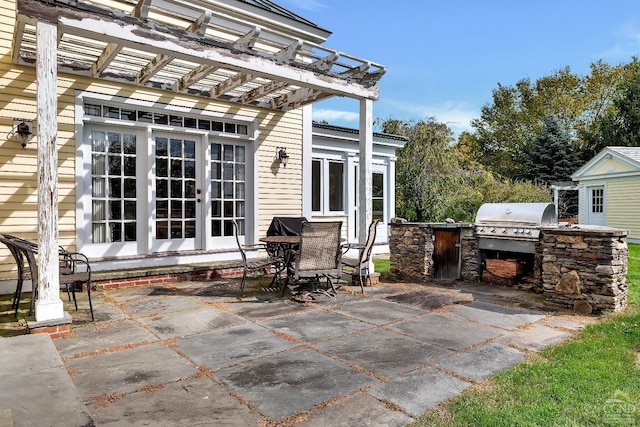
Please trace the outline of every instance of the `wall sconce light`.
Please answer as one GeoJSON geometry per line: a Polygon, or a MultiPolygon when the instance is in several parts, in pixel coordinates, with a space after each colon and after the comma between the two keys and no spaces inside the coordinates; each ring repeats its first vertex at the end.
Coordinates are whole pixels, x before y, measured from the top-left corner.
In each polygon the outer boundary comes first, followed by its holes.
{"type": "Polygon", "coordinates": [[[13,134],[13,139],[21,143],[23,149],[25,149],[28,142],[30,142],[33,136],[33,121],[29,120],[18,119],[14,119],[13,134]]]}
{"type": "Polygon", "coordinates": [[[282,147],[277,147],[276,150],[276,156],[275,160],[281,163],[285,168],[288,162],[289,156],[286,151],[286,148],[282,147]]]}

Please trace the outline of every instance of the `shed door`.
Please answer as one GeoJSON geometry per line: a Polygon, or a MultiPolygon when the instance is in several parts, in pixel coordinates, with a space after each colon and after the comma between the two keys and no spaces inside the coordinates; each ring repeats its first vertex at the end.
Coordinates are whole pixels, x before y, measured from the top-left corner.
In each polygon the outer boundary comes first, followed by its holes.
{"type": "Polygon", "coordinates": [[[434,272],[433,277],[437,279],[457,279],[459,276],[459,262],[460,256],[459,233],[459,229],[434,229],[434,252],[433,256],[434,266],[434,272]]]}
{"type": "Polygon", "coordinates": [[[587,189],[588,206],[587,207],[587,223],[590,225],[606,225],[605,206],[605,186],[589,186],[587,189]]]}

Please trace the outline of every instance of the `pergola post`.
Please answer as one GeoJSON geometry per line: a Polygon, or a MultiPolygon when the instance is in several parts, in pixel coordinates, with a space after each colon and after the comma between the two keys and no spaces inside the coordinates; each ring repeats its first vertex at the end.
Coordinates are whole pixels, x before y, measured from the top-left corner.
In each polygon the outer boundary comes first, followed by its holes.
{"type": "Polygon", "coordinates": [[[57,26],[47,22],[38,21],[36,25],[37,60],[36,64],[37,88],[38,170],[37,174],[38,186],[38,241],[39,245],[38,260],[38,296],[35,308],[35,317],[37,322],[64,318],[63,304],[59,294],[58,235],[58,190],[57,167],[58,160],[56,139],[57,133],[57,26]]]}
{"type": "Polygon", "coordinates": [[[358,238],[360,244],[366,244],[368,226],[372,220],[372,180],[373,124],[373,101],[369,99],[360,99],[359,139],[359,184],[358,205],[359,209],[358,216],[358,238]]]}

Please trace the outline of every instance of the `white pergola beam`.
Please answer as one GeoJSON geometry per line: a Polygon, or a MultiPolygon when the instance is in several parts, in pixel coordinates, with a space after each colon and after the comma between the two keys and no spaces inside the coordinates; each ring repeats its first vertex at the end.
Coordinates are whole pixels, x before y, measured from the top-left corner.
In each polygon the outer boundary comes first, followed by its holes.
{"type": "MultiPolygon", "coordinates": [[[[160,53],[145,66],[140,72],[137,79],[138,84],[144,84],[148,81],[158,72],[174,59],[171,55],[160,53]]],[[[195,34],[202,37],[206,32],[206,28],[211,18],[211,11],[206,11],[186,29],[187,32],[195,34]]]]}
{"type": "Polygon", "coordinates": [[[277,53],[276,56],[286,61],[290,61],[294,59],[303,46],[303,41],[297,40],[285,48],[284,48],[277,53]]]}
{"type": "Polygon", "coordinates": [[[80,4],[75,8],[60,8],[43,2],[18,0],[17,5],[18,20],[33,22],[40,18],[57,20],[58,30],[74,35],[116,44],[138,50],[144,50],[158,54],[162,54],[187,61],[231,70],[270,80],[283,81],[289,84],[326,92],[331,95],[345,96],[352,98],[378,99],[379,93],[377,84],[373,83],[366,85],[326,73],[320,73],[309,64],[296,63],[281,58],[274,54],[237,50],[230,44],[205,36],[200,37],[180,30],[154,23],[150,23],[128,16],[102,10],[98,13],[79,9],[80,4]]]}
{"type": "Polygon", "coordinates": [[[175,90],[181,92],[185,90],[192,85],[206,77],[217,70],[220,67],[209,65],[200,65],[184,76],[179,79],[177,83],[175,90]]]}
{"type": "Polygon", "coordinates": [[[222,82],[212,89],[211,94],[212,97],[217,97],[226,93],[249,82],[255,78],[255,77],[249,74],[243,73],[239,73],[234,76],[222,82]]]}
{"type": "MultiPolygon", "coordinates": [[[[94,78],[98,78],[101,74],[121,51],[123,46],[114,43],[110,43],[105,48],[102,53],[93,66],[91,74],[94,78]]],[[[150,5],[152,0],[139,0],[130,15],[137,18],[147,18],[150,5]]]]}
{"type": "Polygon", "coordinates": [[[305,104],[317,101],[327,96],[325,93],[308,88],[301,88],[293,92],[274,98],[271,102],[271,107],[274,109],[287,110],[297,108],[305,104]]]}
{"type": "Polygon", "coordinates": [[[244,94],[243,94],[239,101],[244,104],[247,104],[257,99],[279,90],[289,85],[287,82],[277,81],[271,81],[271,82],[251,90],[244,94]]]}
{"type": "Polygon", "coordinates": [[[245,49],[253,49],[257,40],[260,36],[261,30],[259,27],[255,27],[239,38],[234,44],[237,47],[245,49]]]}

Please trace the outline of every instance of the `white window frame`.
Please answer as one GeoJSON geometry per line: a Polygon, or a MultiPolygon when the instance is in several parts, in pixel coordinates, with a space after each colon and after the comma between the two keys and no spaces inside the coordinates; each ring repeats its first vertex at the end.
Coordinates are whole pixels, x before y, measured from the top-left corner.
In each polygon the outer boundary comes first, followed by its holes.
{"type": "MultiPolygon", "coordinates": [[[[348,209],[348,196],[349,171],[348,167],[349,163],[346,155],[339,155],[321,154],[313,153],[312,162],[320,161],[320,210],[312,210],[312,215],[325,216],[343,216],[347,215],[348,209]],[[329,191],[330,185],[329,181],[330,177],[329,165],[332,163],[341,163],[343,168],[342,187],[342,210],[331,211],[329,207],[330,203],[330,196],[329,191]]],[[[313,175],[311,179],[312,185],[313,192],[313,175]]]]}
{"type": "MultiPolygon", "coordinates": [[[[247,233],[246,239],[251,242],[254,238],[253,233],[257,226],[258,196],[258,183],[256,167],[258,158],[258,118],[223,113],[108,95],[85,91],[76,91],[75,104],[76,158],[76,248],[92,258],[119,257],[137,255],[148,255],[153,253],[151,246],[151,235],[152,177],[143,172],[155,167],[153,163],[153,132],[191,134],[202,138],[205,154],[204,159],[208,159],[210,141],[225,143],[227,141],[246,145],[245,208],[245,217],[247,233]],[[91,243],[91,148],[85,142],[88,129],[97,128],[108,131],[109,128],[128,131],[137,135],[138,158],[136,164],[137,171],[138,197],[143,202],[138,207],[137,241],[124,244],[104,243],[91,243]],[[216,120],[247,126],[247,135],[240,134],[211,131],[85,115],[84,104],[92,102],[124,108],[133,108],[170,114],[201,117],[205,119],[216,120]]],[[[206,165],[197,173],[203,173],[203,209],[201,233],[201,250],[237,250],[234,238],[211,238],[210,191],[208,186],[210,171],[206,165]]]]}

